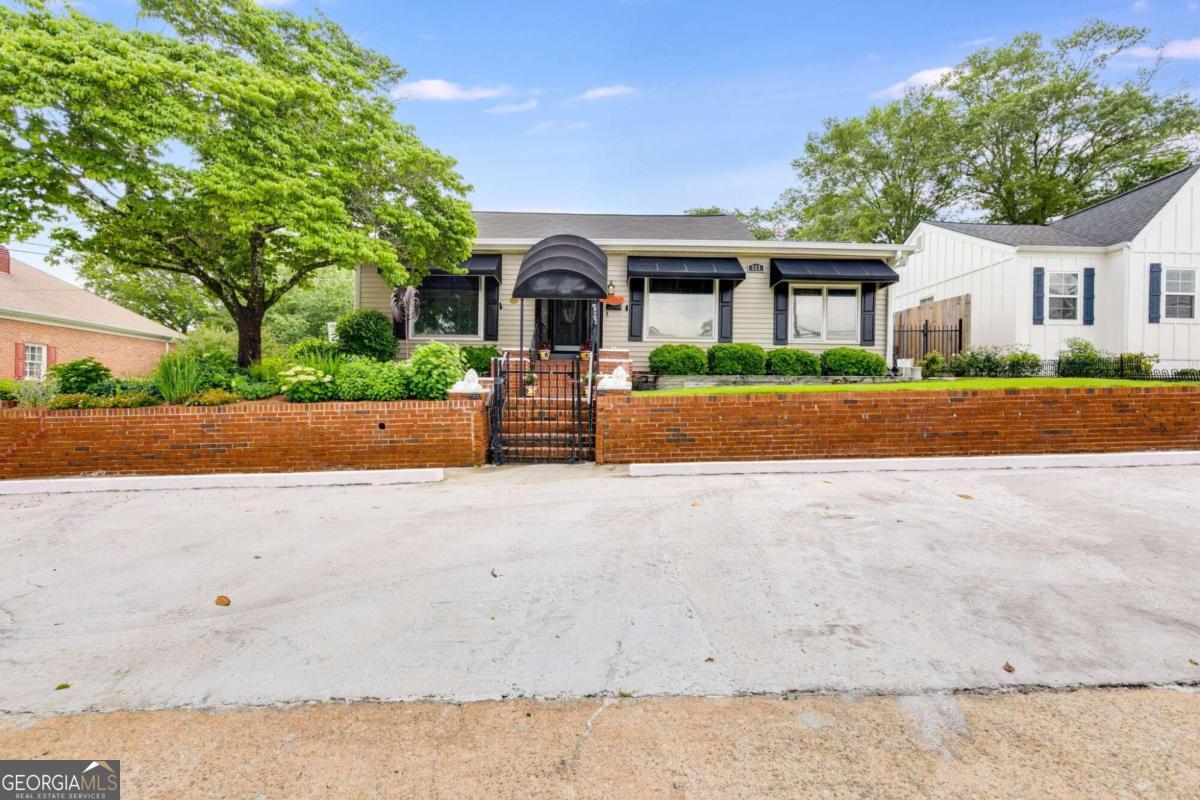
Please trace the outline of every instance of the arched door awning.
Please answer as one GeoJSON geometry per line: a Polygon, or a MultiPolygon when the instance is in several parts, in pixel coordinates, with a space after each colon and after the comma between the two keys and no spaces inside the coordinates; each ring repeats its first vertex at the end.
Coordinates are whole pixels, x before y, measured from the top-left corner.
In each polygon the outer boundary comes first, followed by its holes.
{"type": "Polygon", "coordinates": [[[607,257],[601,249],[589,240],[575,235],[562,234],[548,237],[535,244],[525,255],[519,268],[512,296],[516,298],[561,299],[600,299],[607,296],[607,257]]]}

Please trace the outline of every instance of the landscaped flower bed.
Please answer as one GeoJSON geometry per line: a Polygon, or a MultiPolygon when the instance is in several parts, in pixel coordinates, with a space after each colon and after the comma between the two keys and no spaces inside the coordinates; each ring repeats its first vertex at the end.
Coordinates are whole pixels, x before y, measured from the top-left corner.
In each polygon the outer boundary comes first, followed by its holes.
{"type": "Polygon", "coordinates": [[[338,344],[318,339],[303,340],[289,348],[285,356],[268,357],[246,368],[238,367],[232,351],[216,349],[199,353],[189,350],[165,355],[149,378],[117,379],[106,366],[89,357],[52,367],[45,381],[0,381],[0,402],[12,401],[21,406],[54,409],[140,408],[161,405],[218,406],[283,396],[289,402],[444,400],[450,388],[465,374],[469,356],[456,346],[433,342],[416,349],[408,361],[394,361],[395,345],[389,321],[377,311],[358,311],[344,317],[338,324],[338,344]]]}

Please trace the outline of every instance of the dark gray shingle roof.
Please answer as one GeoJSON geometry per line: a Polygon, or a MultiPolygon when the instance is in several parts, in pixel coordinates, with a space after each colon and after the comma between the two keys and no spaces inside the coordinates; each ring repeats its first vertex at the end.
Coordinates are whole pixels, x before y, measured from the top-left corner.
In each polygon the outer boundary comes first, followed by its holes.
{"type": "Polygon", "coordinates": [[[1132,240],[1171,199],[1200,168],[1198,163],[1069,215],[1047,225],[1014,225],[929,221],[932,225],[1012,246],[1108,246],[1132,240]]]}
{"type": "Polygon", "coordinates": [[[1051,226],[945,222],[929,220],[929,224],[965,234],[1012,246],[1033,245],[1056,246],[1096,246],[1095,242],[1051,226]]]}
{"type": "Polygon", "coordinates": [[[676,215],[594,214],[475,211],[474,215],[477,225],[479,238],[531,238],[538,239],[557,234],[571,234],[591,239],[676,239],[699,240],[749,240],[755,238],[741,221],[730,215],[706,216],[676,215]]]}
{"type": "Polygon", "coordinates": [[[1083,237],[1104,246],[1132,240],[1170,200],[1196,172],[1200,165],[1193,165],[1065,217],[1051,224],[1055,228],[1083,237]]]}

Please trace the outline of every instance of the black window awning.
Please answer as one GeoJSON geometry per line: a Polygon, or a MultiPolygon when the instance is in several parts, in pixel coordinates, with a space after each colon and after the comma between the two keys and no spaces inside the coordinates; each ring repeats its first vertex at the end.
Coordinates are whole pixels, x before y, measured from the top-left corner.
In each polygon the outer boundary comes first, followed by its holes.
{"type": "Polygon", "coordinates": [[[607,296],[607,257],[599,247],[587,239],[573,235],[563,234],[548,237],[537,243],[526,252],[518,271],[512,294],[516,298],[565,299],[600,299],[607,296]]]}
{"type": "MultiPolygon", "coordinates": [[[[498,281],[501,279],[501,254],[473,254],[468,260],[458,265],[458,269],[466,269],[467,275],[493,278],[498,281]]],[[[431,274],[435,275],[450,274],[443,270],[432,269],[431,274]]]]}
{"type": "Polygon", "coordinates": [[[770,281],[772,285],[785,281],[830,281],[864,283],[891,284],[899,282],[899,275],[881,259],[839,259],[775,258],[770,261],[771,274],[770,281]]]}
{"type": "Polygon", "coordinates": [[[636,278],[718,279],[740,281],[745,280],[746,274],[739,261],[732,257],[656,257],[630,256],[627,267],[629,277],[636,278]]]}

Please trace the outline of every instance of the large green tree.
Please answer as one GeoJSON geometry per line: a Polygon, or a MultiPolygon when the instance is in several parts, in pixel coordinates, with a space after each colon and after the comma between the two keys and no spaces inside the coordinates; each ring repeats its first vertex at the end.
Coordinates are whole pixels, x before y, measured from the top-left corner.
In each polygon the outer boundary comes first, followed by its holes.
{"type": "Polygon", "coordinates": [[[85,287],[95,293],[179,332],[187,333],[197,324],[217,316],[230,319],[211,294],[193,277],[176,273],[154,270],[141,270],[135,275],[113,269],[112,265],[102,260],[76,264],[76,270],[85,287]]]}
{"type": "Polygon", "coordinates": [[[861,117],[826,120],[822,130],[809,136],[803,155],[793,162],[800,184],[784,192],[774,211],[777,218],[788,228],[787,238],[813,240],[902,241],[921,219],[936,216],[962,199],[966,191],[961,178],[962,145],[949,102],[930,91],[918,91],[890,104],[874,107],[861,117]]]}
{"type": "Polygon", "coordinates": [[[1200,113],[1195,100],[1182,91],[1164,92],[1155,87],[1159,61],[1137,70],[1133,77],[1119,82],[1106,82],[1104,72],[1112,59],[1144,46],[1148,30],[1093,21],[1071,35],[1046,45],[1038,34],[1022,33],[1004,46],[976,51],[943,79],[942,89],[954,103],[964,145],[963,174],[974,203],[994,222],[1039,224],[1184,165],[1192,154],[1186,137],[1200,130],[1200,113]]]}
{"type": "Polygon", "coordinates": [[[404,73],[386,58],[357,45],[333,22],[262,8],[253,0],[140,0],[142,14],[165,24],[161,33],[122,29],[71,10],[56,12],[40,0],[31,0],[14,8],[0,7],[0,237],[20,240],[49,224],[57,255],[94,265],[102,260],[124,275],[172,273],[194,279],[226,309],[237,323],[241,364],[260,357],[263,316],[291,290],[307,283],[318,270],[373,263],[394,285],[418,280],[430,267],[456,264],[467,257],[475,230],[462,181],[450,159],[424,146],[410,128],[397,122],[389,90],[404,73]]]}
{"type": "Polygon", "coordinates": [[[695,216],[720,216],[725,215],[737,217],[750,231],[759,240],[769,240],[774,238],[774,217],[771,210],[755,207],[748,210],[734,209],[727,209],[715,206],[699,207],[685,209],[685,214],[695,216]]]}

